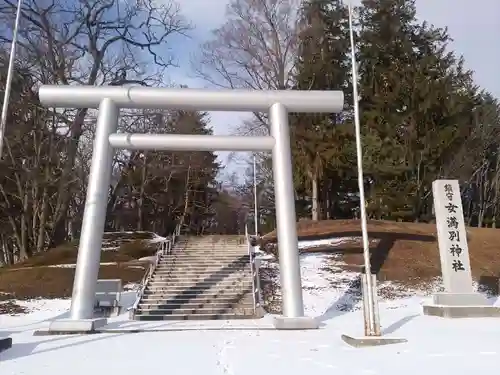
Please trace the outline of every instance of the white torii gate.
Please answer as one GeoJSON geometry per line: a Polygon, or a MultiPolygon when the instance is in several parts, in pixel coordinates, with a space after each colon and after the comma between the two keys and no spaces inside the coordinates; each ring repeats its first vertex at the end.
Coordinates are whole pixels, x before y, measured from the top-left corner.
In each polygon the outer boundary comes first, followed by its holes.
{"type": "Polygon", "coordinates": [[[105,324],[106,320],[93,318],[96,285],[100,263],[100,257],[114,149],[118,148],[127,149],[195,151],[272,151],[272,156],[282,297],[283,316],[275,319],[275,327],[281,329],[309,329],[319,327],[315,320],[304,315],[296,223],[288,116],[289,112],[328,113],[337,113],[343,110],[344,99],[342,91],[214,90],[104,86],[68,86],[46,85],[39,89],[39,99],[45,106],[60,108],[98,108],[99,111],[79,246],[69,319],[53,321],[49,330],[70,332],[91,331],[105,324]],[[194,111],[222,111],[269,112],[271,132],[270,136],[234,136],[155,134],[131,134],[117,133],[120,108],[155,109],[172,109],[194,111]]]}

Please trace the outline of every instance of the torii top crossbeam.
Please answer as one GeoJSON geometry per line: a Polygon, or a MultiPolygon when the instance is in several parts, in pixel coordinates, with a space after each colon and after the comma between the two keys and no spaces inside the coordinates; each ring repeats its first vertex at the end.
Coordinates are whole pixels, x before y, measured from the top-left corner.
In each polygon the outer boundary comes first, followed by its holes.
{"type": "Polygon", "coordinates": [[[130,87],[116,86],[70,86],[44,85],[39,90],[39,96],[41,103],[49,107],[66,108],[97,108],[103,99],[111,99],[117,107],[126,108],[155,109],[171,109],[201,111],[220,111],[267,112],[273,104],[279,103],[286,107],[288,112],[327,113],[337,113],[342,111],[344,102],[343,91],[310,91],[288,90],[257,90],[223,89],[216,90],[181,88],[157,88],[134,86],[130,87]]]}

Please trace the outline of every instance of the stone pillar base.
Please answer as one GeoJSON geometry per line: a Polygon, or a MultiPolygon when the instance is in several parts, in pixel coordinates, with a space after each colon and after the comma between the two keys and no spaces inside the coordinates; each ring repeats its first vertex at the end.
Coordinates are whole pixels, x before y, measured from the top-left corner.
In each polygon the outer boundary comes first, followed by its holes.
{"type": "Polygon", "coordinates": [[[493,306],[489,304],[487,298],[478,293],[436,293],[433,297],[433,304],[424,304],[423,309],[424,315],[444,317],[445,318],[467,318],[490,317],[500,317],[500,307],[493,306]]]}
{"type": "Polygon", "coordinates": [[[95,319],[85,319],[79,320],[65,319],[55,320],[50,323],[48,330],[45,334],[52,335],[77,334],[86,334],[95,333],[99,329],[103,327],[107,324],[107,318],[97,318],[95,319]]]}
{"type": "Polygon", "coordinates": [[[273,323],[275,328],[279,330],[302,330],[319,329],[319,323],[316,318],[306,317],[289,317],[281,316],[275,318],[273,323]]]}
{"type": "Polygon", "coordinates": [[[433,294],[433,305],[459,306],[478,306],[489,305],[488,301],[486,297],[479,293],[453,293],[444,292],[440,293],[433,294]]]}
{"type": "Polygon", "coordinates": [[[500,318],[500,307],[486,305],[484,306],[455,306],[433,305],[424,305],[423,308],[424,315],[435,316],[446,318],[472,318],[495,317],[500,318]]]}

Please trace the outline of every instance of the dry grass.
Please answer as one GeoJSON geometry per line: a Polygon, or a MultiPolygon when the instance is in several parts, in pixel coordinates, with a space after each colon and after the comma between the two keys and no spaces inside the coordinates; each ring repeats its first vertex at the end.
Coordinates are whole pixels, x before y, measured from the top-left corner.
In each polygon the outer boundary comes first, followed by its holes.
{"type": "MultiPolygon", "coordinates": [[[[370,241],[372,271],[378,273],[379,279],[396,281],[414,285],[424,283],[441,274],[436,228],[434,224],[409,223],[385,221],[369,221],[368,226],[370,241]]],[[[475,279],[490,278],[497,278],[500,274],[500,230],[488,228],[467,228],[467,232],[472,272],[475,279]]],[[[335,237],[361,237],[360,220],[326,220],[317,222],[309,221],[302,221],[297,224],[298,235],[300,240],[311,240],[335,237]]],[[[347,264],[346,268],[359,272],[363,263],[361,242],[357,238],[340,246],[320,249],[315,247],[314,251],[330,251],[343,254],[343,259],[347,264]]],[[[263,236],[262,244],[277,242],[275,231],[263,236]]]]}
{"type": "MultiPolygon", "coordinates": [[[[76,264],[78,247],[76,243],[67,243],[30,258],[24,262],[18,263],[10,267],[15,269],[28,267],[32,267],[67,264],[76,264]]],[[[101,263],[115,262],[119,263],[132,261],[144,257],[154,255],[158,248],[154,244],[150,244],[147,240],[138,239],[121,244],[117,250],[101,251],[101,263]]]]}
{"type": "MultiPolygon", "coordinates": [[[[8,267],[0,268],[0,301],[4,301],[0,306],[0,313],[12,310],[12,306],[7,306],[12,299],[51,298],[62,298],[71,296],[75,269],[64,267],[48,267],[53,265],[70,264],[75,264],[77,256],[77,244],[69,243],[50,250],[43,254],[31,258],[24,262],[8,267]]],[[[99,278],[106,279],[121,279],[124,284],[131,282],[139,282],[144,275],[146,264],[142,269],[136,260],[143,257],[154,255],[157,249],[155,245],[151,245],[147,240],[137,239],[122,244],[117,251],[101,251],[101,263],[116,263],[116,265],[101,265],[99,274],[99,278]]]]}

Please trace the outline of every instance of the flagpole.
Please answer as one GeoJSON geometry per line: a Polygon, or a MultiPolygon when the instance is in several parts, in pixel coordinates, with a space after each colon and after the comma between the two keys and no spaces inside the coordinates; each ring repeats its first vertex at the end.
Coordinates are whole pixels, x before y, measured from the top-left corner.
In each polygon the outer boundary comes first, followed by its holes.
{"type": "Polygon", "coordinates": [[[17,9],[13,33],[12,38],[10,55],[9,62],[5,87],[4,97],[1,115],[0,120],[0,159],[3,154],[3,148],[5,132],[7,116],[11,90],[16,50],[17,38],[21,12],[22,4],[23,0],[18,0],[17,9]]]}
{"type": "Polygon", "coordinates": [[[380,336],[380,329],[375,311],[376,292],[374,283],[377,283],[372,278],[371,269],[369,243],[367,227],[367,220],[365,200],[362,150],[359,111],[359,100],[357,82],[357,67],[352,15],[352,0],[350,0],[348,5],[349,23],[349,30],[351,49],[352,79],[353,91],[354,115],[356,146],[360,208],[360,212],[362,235],[363,251],[367,294],[363,293],[363,298],[366,302],[364,306],[365,320],[368,316],[368,324],[365,324],[365,334],[368,336],[380,336]]]}
{"type": "MultiPolygon", "coordinates": [[[[13,31],[9,61],[5,86],[4,98],[0,120],[0,160],[2,157],[6,123],[12,83],[12,78],[13,74],[16,50],[17,38],[21,12],[22,0],[18,0],[15,22],[13,31]]],[[[0,352],[4,351],[12,347],[12,338],[8,337],[0,337],[0,352]]]]}

